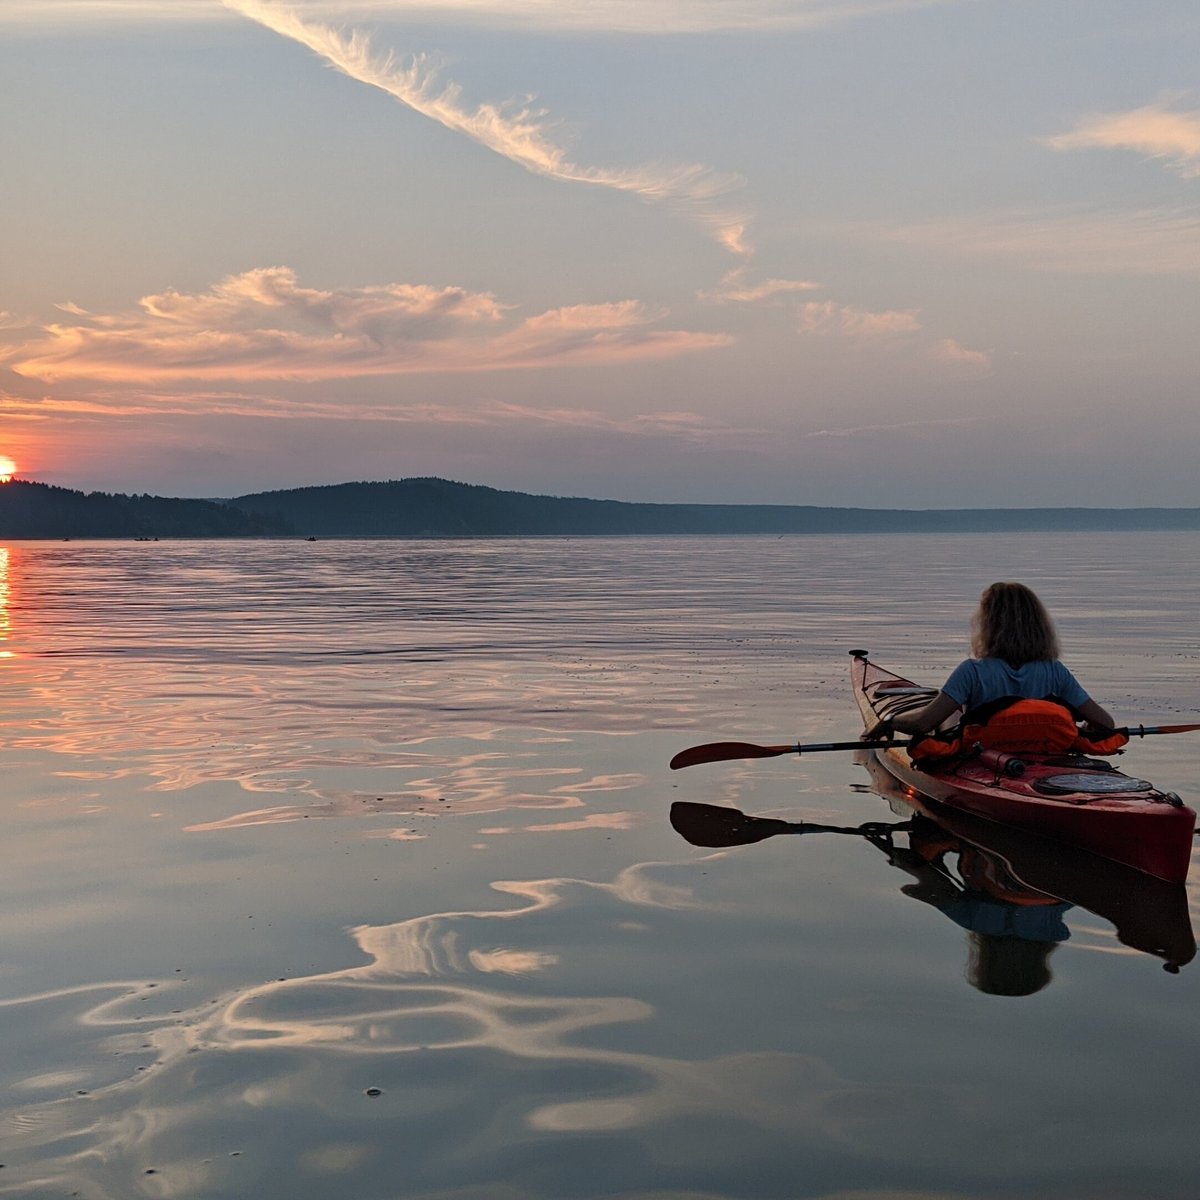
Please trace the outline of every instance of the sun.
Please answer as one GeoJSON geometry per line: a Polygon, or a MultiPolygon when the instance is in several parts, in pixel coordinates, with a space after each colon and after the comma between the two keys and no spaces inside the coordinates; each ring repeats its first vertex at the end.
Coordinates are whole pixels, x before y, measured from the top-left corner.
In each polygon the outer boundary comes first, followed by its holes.
{"type": "Polygon", "coordinates": [[[15,463],[10,457],[0,456],[0,483],[9,483],[18,469],[15,463]]]}

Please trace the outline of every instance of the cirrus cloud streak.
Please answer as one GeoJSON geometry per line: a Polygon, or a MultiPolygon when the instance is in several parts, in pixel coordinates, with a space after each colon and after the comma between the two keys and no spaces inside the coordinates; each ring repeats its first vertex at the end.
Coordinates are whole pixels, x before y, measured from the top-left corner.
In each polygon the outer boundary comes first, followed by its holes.
{"type": "Polygon", "coordinates": [[[393,53],[376,54],[370,38],[358,31],[348,32],[304,19],[294,8],[257,0],[221,0],[227,8],[305,46],[337,70],[359,82],[381,90],[408,107],[536,174],[560,181],[587,184],[636,194],[645,201],[668,203],[708,230],[727,250],[747,254],[746,215],[727,208],[722,199],[744,182],[736,175],[718,175],[701,165],[647,166],[615,170],[581,166],[569,161],[566,151],[551,140],[546,131],[547,112],[519,104],[481,104],[472,110],[464,105],[460,85],[439,82],[436,66],[427,55],[414,55],[402,64],[393,53]]]}
{"type": "Polygon", "coordinates": [[[0,354],[18,375],[47,382],[83,379],[144,385],[184,380],[258,381],[271,380],[314,381],[423,373],[472,372],[618,363],[658,359],[730,344],[728,335],[651,327],[660,315],[635,301],[561,307],[521,320],[490,294],[407,283],[327,291],[302,287],[291,269],[277,266],[230,276],[200,295],[171,291],[143,298],[137,311],[111,315],[85,314],[74,305],[60,306],[77,320],[46,325],[38,336],[0,354]]]}

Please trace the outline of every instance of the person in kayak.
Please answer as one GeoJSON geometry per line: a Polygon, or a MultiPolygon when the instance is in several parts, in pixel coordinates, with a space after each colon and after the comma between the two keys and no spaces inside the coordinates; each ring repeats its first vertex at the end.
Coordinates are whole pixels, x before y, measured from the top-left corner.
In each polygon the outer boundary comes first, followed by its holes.
{"type": "Polygon", "coordinates": [[[1022,700],[1051,700],[1064,706],[1098,733],[1112,732],[1114,721],[1110,714],[1090,697],[1068,668],[1059,659],[1059,645],[1055,627],[1042,602],[1032,590],[1020,583],[996,582],[985,589],[972,621],[972,656],[954,669],[936,696],[921,709],[879,721],[863,735],[865,741],[886,738],[897,732],[919,736],[935,732],[960,710],[970,719],[987,718],[991,709],[1022,700]]]}

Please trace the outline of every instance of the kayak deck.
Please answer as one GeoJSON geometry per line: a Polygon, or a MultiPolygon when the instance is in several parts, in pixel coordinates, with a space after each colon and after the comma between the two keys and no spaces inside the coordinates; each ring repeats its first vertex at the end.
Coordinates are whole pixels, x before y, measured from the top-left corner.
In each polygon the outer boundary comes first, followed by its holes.
{"type": "MultiPolygon", "coordinates": [[[[1173,883],[1185,880],[1190,863],[1197,814],[1176,797],[1158,790],[1149,782],[1125,775],[1105,761],[1073,753],[1009,755],[992,750],[968,754],[919,769],[914,767],[902,745],[877,751],[880,764],[902,784],[945,805],[1069,843],[1173,883]]],[[[851,667],[852,686],[866,728],[880,719],[918,710],[938,693],[870,662],[864,652],[856,652],[851,667]]]]}

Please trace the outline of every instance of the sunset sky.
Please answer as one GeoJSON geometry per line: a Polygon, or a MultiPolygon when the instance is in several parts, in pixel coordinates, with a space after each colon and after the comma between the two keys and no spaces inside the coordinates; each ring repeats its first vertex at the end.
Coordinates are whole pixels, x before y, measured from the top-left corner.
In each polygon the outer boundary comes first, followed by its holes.
{"type": "Polygon", "coordinates": [[[917,507],[1200,505],[1200,3],[1190,0],[164,0],[1,0],[0,38],[0,452],[26,478],[85,489],[222,497],[274,487],[431,475],[528,491],[625,499],[917,507]]]}

